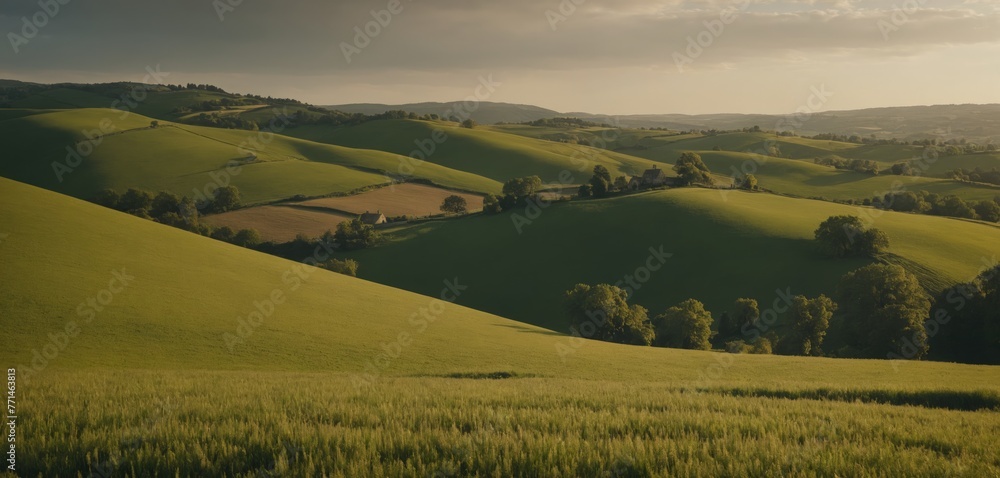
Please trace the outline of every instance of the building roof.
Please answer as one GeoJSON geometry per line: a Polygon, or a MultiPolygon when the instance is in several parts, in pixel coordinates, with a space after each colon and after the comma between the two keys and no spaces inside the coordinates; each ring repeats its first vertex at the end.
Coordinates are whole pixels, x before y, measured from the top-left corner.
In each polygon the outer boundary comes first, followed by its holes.
{"type": "Polygon", "coordinates": [[[365,213],[361,214],[359,219],[364,223],[373,224],[385,220],[385,216],[379,211],[375,213],[370,213],[366,211],[365,213]]]}
{"type": "Polygon", "coordinates": [[[665,174],[663,170],[654,165],[653,168],[645,170],[642,176],[644,182],[654,181],[661,180],[665,178],[665,174]]]}

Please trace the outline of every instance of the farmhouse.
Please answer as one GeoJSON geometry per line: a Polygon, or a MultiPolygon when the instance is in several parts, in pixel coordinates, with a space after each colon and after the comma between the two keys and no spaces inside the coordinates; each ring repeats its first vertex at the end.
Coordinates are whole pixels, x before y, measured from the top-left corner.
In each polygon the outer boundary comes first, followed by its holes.
{"type": "Polygon", "coordinates": [[[381,214],[380,210],[375,213],[370,213],[366,211],[365,213],[361,214],[359,218],[362,223],[370,225],[376,225],[385,224],[387,220],[384,214],[381,214]]]}
{"type": "Polygon", "coordinates": [[[675,186],[676,178],[666,176],[665,172],[656,165],[650,169],[645,170],[641,176],[633,176],[628,183],[628,188],[632,190],[637,190],[643,188],[647,188],[665,186],[675,186]]]}

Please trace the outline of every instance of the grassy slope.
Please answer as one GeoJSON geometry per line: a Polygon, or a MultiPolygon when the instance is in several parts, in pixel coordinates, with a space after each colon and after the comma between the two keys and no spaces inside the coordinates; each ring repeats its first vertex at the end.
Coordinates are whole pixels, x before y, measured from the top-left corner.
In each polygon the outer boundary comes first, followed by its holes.
{"type": "Polygon", "coordinates": [[[897,371],[886,362],[766,356],[741,356],[585,342],[563,363],[556,354],[556,344],[572,345],[567,337],[450,304],[422,334],[406,318],[431,304],[430,298],[323,271],[314,271],[300,288],[292,292],[280,278],[296,264],[206,239],[5,179],[0,181],[0,264],[0,308],[3,312],[0,363],[18,366],[19,418],[19,470],[20,474],[67,475],[131,470],[139,474],[257,476],[265,474],[366,476],[491,475],[545,474],[594,476],[611,472],[762,475],[811,473],[859,474],[862,469],[911,476],[957,475],[984,476],[996,472],[997,451],[985,445],[1000,427],[996,413],[857,403],[851,397],[875,396],[894,403],[939,393],[964,397],[976,390],[1000,391],[1000,367],[906,362],[897,371]],[[275,289],[287,291],[286,301],[230,354],[221,338],[275,289]],[[123,268],[136,278],[89,323],[83,323],[76,305],[106,288],[113,271],[123,268]],[[44,369],[27,378],[30,355],[70,320],[79,322],[82,330],[44,369]],[[354,388],[352,378],[402,332],[411,332],[413,341],[377,372],[370,388],[354,388]],[[452,372],[491,372],[501,370],[540,376],[524,380],[478,381],[425,377],[452,372]],[[833,402],[775,399],[773,391],[806,396],[819,386],[846,391],[848,398],[833,402]],[[691,394],[686,387],[709,387],[708,393],[691,394]],[[729,395],[743,390],[760,396],[737,398],[729,395]]]}
{"type": "Polygon", "coordinates": [[[561,171],[569,171],[573,176],[572,183],[582,183],[589,179],[594,165],[601,164],[608,168],[614,177],[621,174],[633,175],[649,167],[650,161],[609,151],[577,145],[547,141],[499,132],[491,128],[468,129],[459,127],[454,123],[410,120],[371,121],[351,128],[335,129],[321,126],[301,127],[288,130],[286,134],[324,143],[338,144],[351,147],[376,149],[404,155],[419,151],[415,142],[430,140],[435,129],[443,131],[447,137],[426,160],[454,169],[473,173],[501,182],[514,177],[538,174],[545,182],[557,182],[561,171]]]}
{"type": "Polygon", "coordinates": [[[731,176],[747,171],[755,174],[763,187],[776,192],[806,197],[824,197],[830,199],[862,199],[880,195],[895,188],[916,191],[924,190],[942,195],[958,195],[967,200],[988,200],[1000,195],[1000,188],[983,185],[971,185],[943,179],[947,172],[956,168],[987,168],[1000,167],[1000,154],[986,154],[945,157],[921,163],[922,177],[872,176],[813,164],[813,158],[836,155],[852,159],[874,159],[887,168],[899,161],[920,158],[922,148],[902,145],[866,145],[793,137],[776,137],[766,133],[731,133],[714,136],[628,129],[540,127],[521,125],[498,125],[490,129],[532,138],[559,140],[573,137],[591,141],[603,141],[607,147],[628,155],[671,164],[682,152],[694,151],[700,154],[709,168],[718,175],[731,176]],[[783,158],[773,158],[750,153],[761,151],[772,142],[779,144],[783,158]]]}
{"type": "MultiPolygon", "coordinates": [[[[257,152],[258,162],[244,166],[232,180],[240,189],[246,202],[262,202],[285,198],[300,194],[315,196],[347,191],[390,180],[378,170],[394,172],[403,158],[382,152],[318,144],[281,136],[262,136],[255,132],[217,129],[164,123],[159,129],[148,129],[150,118],[133,114],[122,118],[120,111],[102,109],[84,109],[40,114],[3,121],[3,135],[9,139],[6,153],[0,161],[0,174],[43,187],[79,197],[87,197],[104,188],[124,189],[134,187],[156,190],[171,190],[179,194],[192,195],[193,188],[203,188],[213,181],[210,173],[220,174],[231,160],[246,157],[248,149],[257,152]],[[85,138],[83,131],[95,130],[105,118],[122,134],[107,135],[73,172],[65,174],[61,183],[53,170],[52,161],[66,161],[67,146],[74,146],[85,138]]],[[[413,175],[453,187],[489,192],[499,189],[499,185],[487,179],[427,163],[417,168],[413,175]]]]}
{"type": "MultiPolygon", "coordinates": [[[[967,200],[988,200],[1000,195],[1000,188],[986,185],[974,185],[933,177],[939,171],[944,172],[941,166],[933,166],[925,177],[904,177],[884,174],[877,176],[840,170],[799,159],[777,158],[742,152],[703,150],[696,150],[712,172],[731,176],[740,174],[744,171],[753,173],[759,180],[760,186],[776,192],[806,197],[823,197],[831,199],[863,199],[883,194],[894,189],[894,183],[900,183],[898,189],[917,191],[924,190],[942,195],[957,195],[967,200]]],[[[665,147],[628,151],[628,153],[656,160],[673,160],[686,149],[688,141],[681,141],[665,147]]],[[[955,158],[944,158],[936,164],[954,160],[967,165],[967,158],[974,158],[980,155],[955,158]]],[[[981,164],[986,164],[989,160],[984,159],[981,164]]],[[[952,169],[957,166],[952,166],[945,169],[952,169]]]]}
{"type": "MultiPolygon", "coordinates": [[[[464,305],[558,330],[566,329],[560,295],[576,283],[617,282],[645,263],[648,248],[661,246],[675,255],[635,293],[634,300],[656,313],[691,296],[703,301],[717,316],[739,297],[749,296],[769,305],[777,298],[774,290],[790,288],[794,294],[831,294],[841,274],[865,264],[861,260],[837,261],[819,256],[811,239],[814,229],[828,216],[840,214],[866,214],[866,210],[826,202],[792,199],[772,195],[693,189],[676,189],[605,200],[556,204],[545,211],[519,235],[509,214],[424,224],[402,232],[399,240],[374,249],[355,253],[362,277],[420,293],[430,293],[434,278],[460,276],[471,284],[464,305]],[[545,273],[532,273],[539,266],[545,273]]],[[[886,213],[877,218],[874,225],[886,231],[892,243],[891,251],[932,269],[939,280],[951,282],[972,278],[983,265],[982,259],[1000,255],[1000,227],[936,217],[886,213]]]]}
{"type": "MultiPolygon", "coordinates": [[[[1,230],[8,234],[0,245],[0,256],[5,266],[0,304],[5,313],[2,362],[29,364],[32,350],[44,346],[47,333],[60,330],[70,319],[78,322],[83,330],[49,367],[58,368],[114,367],[163,369],[284,370],[360,372],[362,365],[401,331],[414,332],[414,341],[406,351],[407,359],[391,363],[386,373],[403,375],[505,370],[569,378],[684,380],[696,377],[698,366],[715,359],[712,353],[620,346],[589,341],[567,364],[553,363],[555,344],[567,338],[529,325],[451,304],[445,305],[438,319],[419,334],[406,319],[432,303],[432,298],[317,269],[302,269],[307,277],[295,291],[282,278],[304,266],[153,223],[13,181],[0,179],[1,230]],[[225,333],[235,333],[238,322],[276,289],[285,291],[286,300],[231,354],[222,340],[225,333]],[[124,269],[136,279],[87,324],[77,312],[78,305],[107,287],[113,271],[124,269]],[[73,253],[67,254],[64,231],[73,231],[73,253]]],[[[804,358],[746,357],[751,362],[781,361],[798,368],[820,363],[828,371],[824,377],[803,374],[792,381],[804,384],[851,376],[871,385],[890,376],[879,362],[843,361],[804,358]]],[[[788,372],[760,368],[746,378],[763,383],[788,379],[788,372]]],[[[997,371],[989,367],[955,367],[970,378],[997,371]]],[[[924,384],[928,378],[914,375],[891,378],[899,383],[924,384]]],[[[460,300],[482,285],[459,273],[459,282],[469,287],[460,300]]],[[[439,295],[442,280],[454,278],[454,274],[440,275],[432,295],[439,295]]],[[[942,364],[920,364],[930,370],[946,367],[942,364]]],[[[628,199],[657,200],[656,194],[628,199]]],[[[586,209],[607,207],[594,201],[586,209]]],[[[679,260],[683,251],[676,249],[674,260],[679,260]]]]}

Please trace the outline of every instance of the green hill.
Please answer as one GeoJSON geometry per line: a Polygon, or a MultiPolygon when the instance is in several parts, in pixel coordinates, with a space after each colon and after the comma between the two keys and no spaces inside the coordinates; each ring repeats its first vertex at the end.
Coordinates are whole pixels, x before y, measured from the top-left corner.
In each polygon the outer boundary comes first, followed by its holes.
{"type": "MultiPolygon", "coordinates": [[[[58,332],[71,320],[81,327],[80,335],[51,361],[52,368],[124,367],[130,369],[171,369],[359,371],[381,343],[393,340],[399,332],[427,326],[406,352],[412,358],[391,364],[385,373],[400,375],[513,370],[521,373],[564,377],[686,379],[697,373],[698,365],[712,359],[711,353],[623,346],[593,341],[580,349],[571,364],[552,364],[553,345],[566,336],[445,302],[436,322],[426,324],[412,319],[414,313],[428,308],[449,282],[460,284],[457,304],[472,302],[475,291],[490,285],[462,269],[433,281],[428,297],[299,264],[213,240],[6,179],[0,178],[0,231],[4,232],[0,253],[5,269],[0,305],[5,312],[2,362],[29,365],[33,350],[45,347],[48,332],[58,332]],[[267,302],[278,290],[284,298],[262,324],[230,351],[225,341],[258,306],[267,302]],[[131,276],[126,286],[107,299],[113,278],[131,276]],[[71,255],[63,245],[68,233],[74,238],[71,255]],[[646,369],[633,363],[661,362],[646,369]]],[[[711,191],[688,190],[572,205],[592,214],[624,201],[699,201],[711,191]]],[[[744,224],[756,234],[786,221],[778,211],[771,211],[758,220],[744,224]]],[[[562,223],[572,211],[554,211],[531,227],[546,228],[545,220],[562,223]]],[[[683,248],[667,248],[675,253],[665,267],[674,268],[683,261],[683,248]]],[[[821,360],[835,376],[842,361],[821,360]]],[[[976,268],[946,261],[958,274],[976,268]]],[[[483,220],[450,222],[457,227],[467,223],[482,230],[483,220]]],[[[810,363],[807,358],[783,358],[791,363],[810,363]]],[[[764,370],[754,374],[758,378],[779,376],[764,370]]],[[[645,249],[634,254],[638,264],[645,259],[645,249]]],[[[804,375],[796,379],[804,383],[821,379],[804,375]]],[[[871,367],[872,378],[880,377],[882,367],[871,367]]],[[[484,218],[505,224],[507,217],[484,218]]]]}
{"type": "MultiPolygon", "coordinates": [[[[209,128],[163,122],[156,128],[150,128],[151,118],[107,109],[76,109],[17,117],[2,122],[3,133],[6,138],[6,152],[0,160],[0,175],[86,199],[104,188],[124,189],[134,187],[155,191],[166,190],[189,196],[213,183],[220,184],[228,180],[240,188],[247,203],[267,202],[299,195],[316,196],[346,192],[370,185],[386,183],[399,175],[400,164],[409,164],[406,158],[383,152],[320,144],[282,136],[249,131],[209,128]],[[100,135],[100,142],[92,147],[87,137],[100,135]],[[73,156],[66,149],[75,150],[80,157],[73,156]],[[247,160],[252,152],[256,159],[247,160]]],[[[498,191],[500,184],[485,178],[423,162],[413,167],[412,176],[450,187],[483,192],[498,191]]]]}
{"type": "MultiPolygon", "coordinates": [[[[1000,424],[992,408],[1000,406],[998,367],[906,362],[897,368],[885,362],[797,357],[743,356],[576,341],[535,327],[384,286],[323,271],[201,237],[5,179],[0,179],[0,309],[3,313],[0,361],[17,370],[18,475],[118,474],[198,476],[329,475],[340,476],[518,475],[540,470],[583,476],[630,473],[642,476],[684,470],[690,475],[832,473],[849,474],[862,463],[890,474],[988,476],[996,471],[999,455],[989,444],[1000,424]],[[227,347],[226,334],[242,338],[227,347]],[[706,439],[714,444],[711,452],[702,452],[706,439]],[[572,351],[559,360],[559,346],[572,351]]],[[[458,276],[464,290],[458,302],[484,284],[458,276]]]]}
{"type": "Polygon", "coordinates": [[[826,202],[786,198],[773,195],[702,189],[678,189],[599,200],[554,204],[523,225],[520,235],[511,214],[423,224],[402,232],[389,244],[352,254],[361,264],[361,277],[420,293],[432,293],[434,278],[457,276],[467,279],[471,287],[462,304],[559,331],[566,329],[561,295],[576,283],[621,282],[645,263],[652,247],[673,254],[660,271],[650,273],[648,281],[635,291],[634,300],[655,313],[688,298],[700,299],[718,316],[738,297],[754,297],[762,304],[773,304],[778,290],[807,295],[833,294],[837,281],[846,272],[865,264],[860,260],[832,260],[819,255],[812,240],[813,230],[830,215],[876,213],[874,225],[889,234],[892,252],[931,272],[924,277],[930,287],[972,279],[984,265],[983,261],[1000,255],[1000,228],[975,222],[857,208],[826,202]]]}
{"type": "Polygon", "coordinates": [[[450,168],[475,174],[502,182],[514,177],[538,175],[546,182],[559,182],[560,175],[567,171],[571,178],[567,183],[579,184],[589,180],[594,166],[599,164],[607,167],[613,176],[637,174],[651,165],[650,161],[631,156],[586,146],[541,140],[497,131],[491,128],[466,129],[454,123],[411,120],[370,121],[350,128],[334,128],[327,126],[305,126],[287,130],[285,134],[324,143],[336,144],[356,148],[376,149],[402,155],[417,154],[430,162],[450,168]]]}

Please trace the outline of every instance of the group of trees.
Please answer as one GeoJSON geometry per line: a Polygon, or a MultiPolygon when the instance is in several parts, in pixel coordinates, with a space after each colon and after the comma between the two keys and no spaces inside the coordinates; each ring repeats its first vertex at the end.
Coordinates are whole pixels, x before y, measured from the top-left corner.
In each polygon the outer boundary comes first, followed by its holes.
{"type": "Polygon", "coordinates": [[[167,191],[162,191],[154,195],[150,192],[134,188],[130,188],[121,194],[111,189],[102,190],[91,200],[96,204],[209,237],[245,247],[254,248],[263,242],[259,232],[251,228],[235,230],[228,226],[214,228],[201,222],[199,211],[210,212],[224,212],[241,206],[239,190],[234,186],[216,189],[213,198],[200,205],[188,197],[182,197],[167,191]]]}
{"type": "MultiPolygon", "coordinates": [[[[627,292],[618,287],[606,284],[589,285],[578,284],[566,293],[566,307],[571,332],[582,337],[617,343],[701,350],[712,350],[712,339],[719,334],[726,338],[749,337],[748,329],[757,326],[761,315],[756,300],[744,298],[737,300],[735,314],[723,313],[719,323],[719,331],[713,330],[714,318],[701,301],[689,299],[667,309],[650,320],[646,307],[627,303],[627,292]]],[[[811,299],[801,296],[795,297],[790,308],[793,333],[784,340],[792,342],[791,352],[806,355],[822,355],[821,347],[837,304],[824,295],[811,299]]],[[[725,343],[726,350],[736,353],[772,353],[772,338],[758,335],[751,340],[730,340],[725,343]]]]}
{"type": "Polygon", "coordinates": [[[977,166],[974,170],[967,170],[960,168],[955,170],[950,173],[951,177],[958,180],[974,182],[987,183],[996,185],[1000,185],[1000,169],[996,168],[993,168],[989,170],[984,170],[977,166]]]}
{"type": "Polygon", "coordinates": [[[837,156],[829,156],[820,158],[818,157],[813,160],[815,164],[827,166],[831,166],[837,169],[848,170],[875,175],[878,175],[880,171],[878,162],[872,160],[852,159],[848,159],[837,156]]]}
{"type": "Polygon", "coordinates": [[[578,190],[578,195],[585,198],[588,197],[603,198],[614,192],[624,191],[628,189],[628,179],[623,175],[616,177],[613,181],[609,170],[604,165],[598,165],[594,167],[592,176],[588,182],[580,186],[578,190]]]}
{"type": "Polygon", "coordinates": [[[600,124],[578,118],[564,117],[555,117],[553,118],[546,118],[520,123],[525,125],[539,127],[548,127],[563,128],[567,127],[572,128],[580,128],[601,127],[610,128],[615,127],[609,124],[600,124]]]}
{"type": "Polygon", "coordinates": [[[830,256],[839,257],[874,256],[889,247],[889,237],[881,230],[867,227],[859,217],[855,216],[842,215],[831,217],[821,223],[814,233],[814,237],[822,252],[830,256]]]}
{"type": "MultiPolygon", "coordinates": [[[[777,314],[769,309],[770,319],[764,321],[756,300],[744,297],[737,300],[733,311],[722,312],[717,323],[699,300],[688,299],[651,318],[644,306],[627,303],[627,293],[619,287],[606,284],[591,285],[579,284],[566,293],[570,330],[583,337],[620,343],[706,350],[716,345],[734,353],[768,353],[865,358],[894,358],[919,359],[929,356],[945,360],[1000,364],[1000,265],[995,265],[972,281],[944,290],[932,300],[915,275],[896,264],[874,263],[849,272],[837,284],[835,299],[822,294],[812,298],[801,295],[790,298],[782,325],[776,326],[777,314]],[[829,330],[835,325],[838,329],[839,347],[830,354],[823,350],[829,330]]],[[[889,244],[885,235],[876,229],[865,228],[858,217],[834,216],[825,221],[816,231],[817,240],[833,256],[869,255],[889,244]]]]}
{"type": "Polygon", "coordinates": [[[956,285],[941,292],[934,298],[929,319],[925,324],[931,348],[930,357],[941,360],[986,364],[1000,364],[1000,265],[994,265],[984,271],[972,281],[956,285]]]}
{"type": "Polygon", "coordinates": [[[705,164],[699,154],[691,152],[684,152],[675,163],[673,170],[678,176],[679,185],[686,186],[684,185],[699,184],[712,185],[714,182],[709,169],[705,164]]]}
{"type": "Polygon", "coordinates": [[[655,331],[648,317],[648,310],[641,306],[627,304],[627,292],[619,287],[606,284],[599,284],[592,286],[585,284],[578,284],[566,292],[566,308],[568,312],[570,330],[580,336],[604,341],[635,345],[651,345],[655,337],[655,331]]]}
{"type": "Polygon", "coordinates": [[[219,213],[237,209],[242,206],[241,197],[238,187],[232,186],[214,189],[212,198],[197,202],[187,197],[181,197],[171,192],[163,191],[154,195],[148,191],[132,188],[121,194],[112,189],[106,189],[99,192],[91,201],[100,205],[138,216],[155,219],[161,222],[173,222],[177,220],[184,220],[188,222],[197,222],[199,211],[206,213],[219,213]]]}
{"type": "Polygon", "coordinates": [[[523,177],[511,179],[504,183],[501,196],[490,194],[485,197],[483,211],[488,214],[496,214],[517,207],[525,207],[530,199],[535,199],[542,185],[542,180],[538,175],[523,177]]]}
{"type": "MultiPolygon", "coordinates": [[[[565,294],[571,332],[586,338],[626,344],[705,350],[713,349],[713,337],[725,350],[735,353],[774,353],[819,356],[826,355],[823,346],[835,314],[840,312],[843,344],[833,355],[843,357],[920,359],[927,354],[930,346],[925,325],[930,309],[930,301],[917,278],[898,265],[873,264],[848,273],[841,280],[837,289],[839,303],[824,295],[811,298],[801,295],[792,297],[785,315],[784,328],[770,328],[761,326],[761,314],[756,300],[747,298],[737,299],[734,313],[724,312],[718,322],[718,330],[713,330],[714,318],[699,300],[687,299],[651,319],[643,306],[627,303],[627,293],[618,287],[606,284],[591,285],[579,284],[565,294]]],[[[1000,333],[1000,311],[997,307],[1000,296],[1000,266],[993,275],[979,279],[972,285],[965,285],[962,293],[973,306],[962,316],[966,327],[953,329],[950,335],[941,335],[940,341],[949,341],[953,346],[942,346],[941,356],[970,358],[970,353],[956,344],[974,341],[983,343],[976,361],[1000,360],[1000,344],[996,340],[1000,333]]],[[[945,293],[938,302],[950,300],[945,293]]]]}
{"type": "Polygon", "coordinates": [[[873,206],[880,209],[970,219],[977,219],[989,222],[1000,222],[1000,195],[993,200],[987,200],[968,202],[955,195],[943,196],[925,191],[893,191],[867,201],[873,206]]]}
{"type": "Polygon", "coordinates": [[[758,180],[753,174],[742,174],[734,180],[734,187],[741,189],[747,190],[754,191],[759,189],[759,185],[758,180]]]}
{"type": "Polygon", "coordinates": [[[239,129],[253,131],[257,131],[260,129],[257,121],[244,119],[237,115],[225,115],[205,113],[201,113],[185,120],[186,123],[194,125],[231,129],[239,129]]]}
{"type": "Polygon", "coordinates": [[[450,195],[444,199],[439,209],[443,212],[457,214],[463,214],[467,212],[467,202],[464,197],[457,195],[450,195]]]}
{"type": "Polygon", "coordinates": [[[320,239],[329,243],[335,243],[339,245],[341,249],[350,251],[372,247],[381,242],[382,238],[381,233],[376,230],[373,225],[367,224],[356,218],[350,221],[345,221],[338,224],[335,232],[328,231],[320,239]]]}

